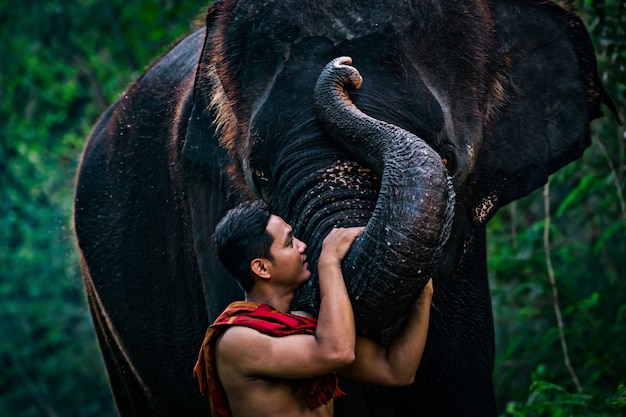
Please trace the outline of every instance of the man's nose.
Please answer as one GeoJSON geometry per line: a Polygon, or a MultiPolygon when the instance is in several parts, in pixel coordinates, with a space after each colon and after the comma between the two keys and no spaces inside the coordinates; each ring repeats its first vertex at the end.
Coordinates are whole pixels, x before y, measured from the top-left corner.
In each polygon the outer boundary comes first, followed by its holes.
{"type": "Polygon", "coordinates": [[[304,242],[296,238],[296,242],[297,241],[299,246],[299,250],[301,253],[304,252],[307,246],[304,242]]]}

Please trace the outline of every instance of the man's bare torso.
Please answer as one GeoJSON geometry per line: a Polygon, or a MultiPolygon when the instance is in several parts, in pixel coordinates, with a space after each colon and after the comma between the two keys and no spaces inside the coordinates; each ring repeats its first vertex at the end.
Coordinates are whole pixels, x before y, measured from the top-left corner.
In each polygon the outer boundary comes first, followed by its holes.
{"type": "Polygon", "coordinates": [[[309,409],[295,380],[280,379],[246,375],[234,364],[226,363],[220,359],[220,339],[216,346],[216,360],[218,376],[226,392],[233,417],[246,417],[250,416],[259,417],[279,417],[283,416],[288,417],[308,416],[333,417],[333,402],[319,407],[313,410],[309,409]]]}

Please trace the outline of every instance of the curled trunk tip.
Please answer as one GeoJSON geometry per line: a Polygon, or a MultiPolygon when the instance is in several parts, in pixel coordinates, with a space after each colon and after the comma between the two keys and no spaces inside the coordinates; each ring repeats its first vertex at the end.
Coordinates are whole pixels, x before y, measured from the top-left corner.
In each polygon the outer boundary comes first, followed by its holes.
{"type": "Polygon", "coordinates": [[[348,56],[342,56],[336,58],[330,62],[322,72],[320,79],[325,79],[332,74],[335,79],[335,85],[340,86],[343,90],[344,88],[351,89],[360,89],[362,85],[363,79],[358,70],[352,66],[352,58],[348,56]]]}

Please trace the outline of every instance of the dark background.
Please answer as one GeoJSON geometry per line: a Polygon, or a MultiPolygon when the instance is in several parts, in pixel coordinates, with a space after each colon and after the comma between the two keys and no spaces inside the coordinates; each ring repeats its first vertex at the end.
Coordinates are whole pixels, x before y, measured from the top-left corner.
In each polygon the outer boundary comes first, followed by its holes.
{"type": "MultiPolygon", "coordinates": [[[[199,0],[133,0],[0,1],[0,416],[112,416],[116,415],[85,300],[71,224],[73,181],[83,145],[96,119],[148,65],[178,39],[202,23],[207,2],[199,0]]],[[[502,414],[522,416],[626,415],[626,329],[626,267],[625,144],[624,131],[610,116],[593,123],[593,144],[581,159],[552,176],[548,187],[502,209],[489,225],[489,266],[497,334],[496,390],[502,414]],[[562,320],[563,342],[555,312],[555,288],[562,320]],[[566,367],[563,344],[568,348],[571,371],[566,367]]],[[[597,50],[601,75],[624,120],[626,99],[626,3],[619,0],[575,2],[592,34],[597,50]]]]}

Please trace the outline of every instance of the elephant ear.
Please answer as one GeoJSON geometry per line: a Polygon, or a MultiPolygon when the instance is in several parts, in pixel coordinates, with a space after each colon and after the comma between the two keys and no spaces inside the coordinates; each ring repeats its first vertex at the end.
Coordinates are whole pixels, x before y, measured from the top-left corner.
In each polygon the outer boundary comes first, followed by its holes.
{"type": "Polygon", "coordinates": [[[204,167],[210,180],[223,190],[232,185],[231,173],[237,170],[236,163],[220,140],[220,132],[217,126],[217,120],[215,107],[211,102],[211,96],[215,94],[213,86],[214,73],[211,67],[211,53],[214,40],[211,34],[217,24],[216,8],[213,6],[208,9],[206,20],[206,28],[204,41],[196,69],[191,105],[192,109],[189,118],[182,153],[186,158],[204,167]]]}
{"type": "Polygon", "coordinates": [[[582,21],[573,13],[547,1],[492,0],[488,2],[493,14],[500,43],[497,88],[502,94],[502,103],[495,108],[484,126],[484,140],[476,169],[476,195],[474,220],[484,224],[501,206],[527,195],[547,182],[548,176],[569,163],[581,157],[584,149],[590,145],[590,121],[601,116],[601,104],[606,104],[616,115],[616,110],[597,74],[595,54],[591,41],[582,21]]]}
{"type": "Polygon", "coordinates": [[[209,28],[213,22],[212,8],[208,10],[206,25],[207,29],[202,50],[196,70],[192,99],[192,110],[189,119],[182,152],[183,156],[206,167],[210,180],[222,185],[226,180],[225,167],[228,163],[228,156],[226,150],[219,144],[219,136],[216,129],[214,113],[209,101],[211,90],[208,80],[207,67],[208,56],[207,52],[210,48],[209,28]]]}

